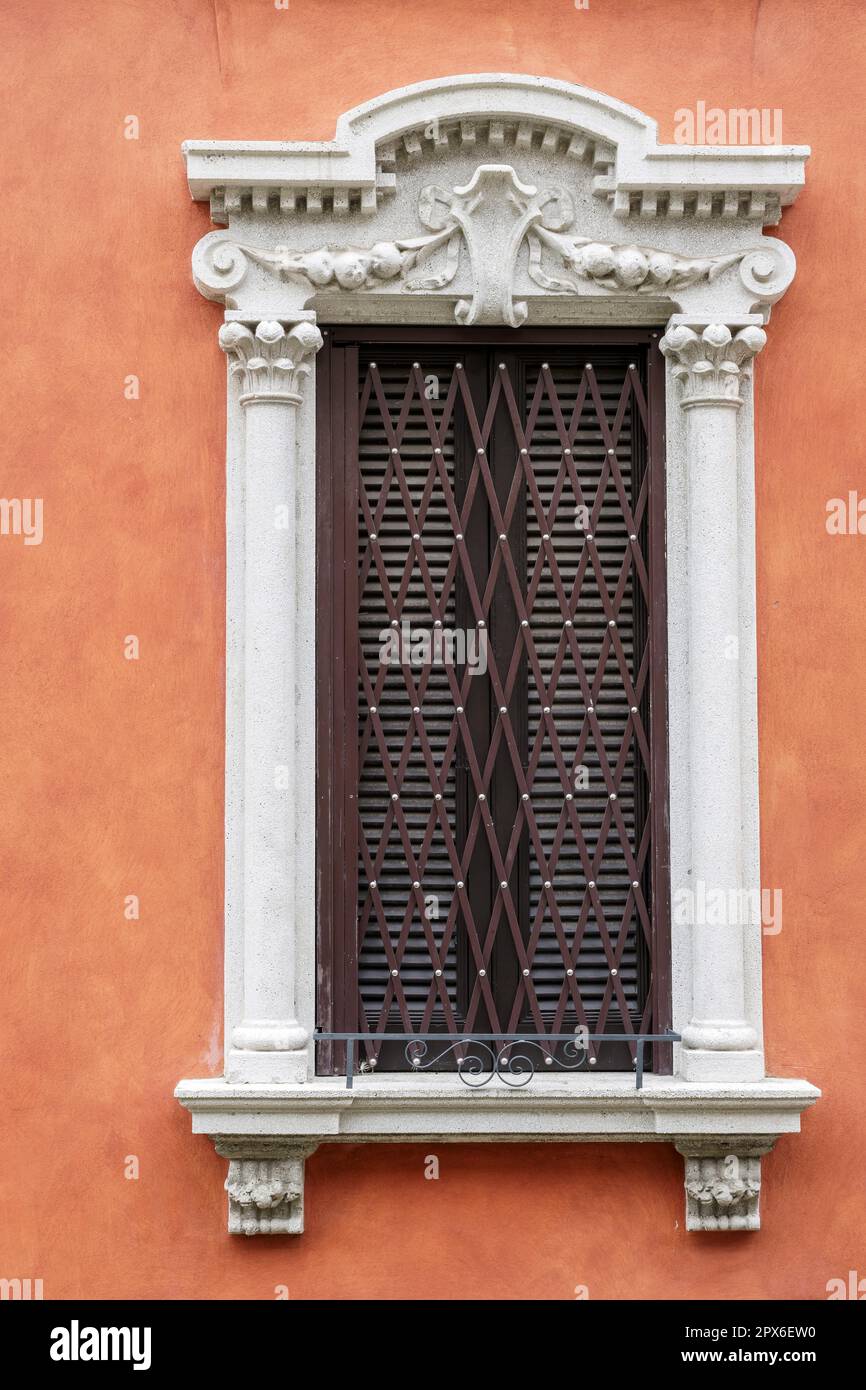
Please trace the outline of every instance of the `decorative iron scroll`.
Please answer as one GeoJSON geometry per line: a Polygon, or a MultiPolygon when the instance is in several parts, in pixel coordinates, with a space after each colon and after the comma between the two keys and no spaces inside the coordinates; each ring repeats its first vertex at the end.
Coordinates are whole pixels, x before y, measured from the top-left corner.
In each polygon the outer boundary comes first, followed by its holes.
{"type": "MultiPolygon", "coordinates": [[[[406,1059],[414,1071],[429,1070],[452,1052],[457,1056],[457,1074],[463,1083],[474,1090],[486,1085],[495,1077],[512,1088],[528,1085],[537,1071],[533,1057],[517,1049],[534,1047],[543,1058],[545,1066],[576,1072],[589,1058],[588,1043],[620,1043],[634,1046],[636,1090],[642,1089],[645,1044],[680,1042],[680,1035],[674,1032],[626,1034],[592,1034],[580,1028],[569,1034],[495,1033],[469,1033],[458,1036],[436,1033],[315,1032],[315,1042],[337,1042],[346,1044],[346,1087],[353,1090],[357,1043],[404,1042],[406,1059]],[[438,1044],[440,1050],[427,1061],[430,1043],[438,1044]],[[488,1070],[478,1048],[490,1059],[488,1070]],[[560,1046],[563,1056],[556,1056],[560,1046]],[[460,1058],[461,1050],[469,1055],[460,1058]]],[[[375,1066],[375,1060],[359,1068],[371,1072],[375,1066]]]]}

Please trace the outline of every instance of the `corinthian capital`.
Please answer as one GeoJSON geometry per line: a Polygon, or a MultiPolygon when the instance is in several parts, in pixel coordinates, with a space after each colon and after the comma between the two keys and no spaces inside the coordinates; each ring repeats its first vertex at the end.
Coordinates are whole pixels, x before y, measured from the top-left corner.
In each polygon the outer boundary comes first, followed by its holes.
{"type": "Polygon", "coordinates": [[[265,320],[259,323],[254,332],[238,322],[224,323],[219,332],[219,343],[230,359],[230,371],[240,378],[242,405],[257,401],[281,401],[300,404],[303,382],[311,369],[312,359],[323,343],[322,335],[314,323],[302,322],[288,329],[276,321],[265,320]]]}
{"type": "Polygon", "coordinates": [[[699,332],[682,324],[672,327],[661,340],[660,349],[673,363],[673,374],[683,386],[681,405],[686,408],[702,404],[720,404],[738,407],[742,402],[742,387],[751,370],[751,363],[766,341],[766,333],[758,326],[749,326],[733,334],[726,325],[710,324],[699,332]]]}

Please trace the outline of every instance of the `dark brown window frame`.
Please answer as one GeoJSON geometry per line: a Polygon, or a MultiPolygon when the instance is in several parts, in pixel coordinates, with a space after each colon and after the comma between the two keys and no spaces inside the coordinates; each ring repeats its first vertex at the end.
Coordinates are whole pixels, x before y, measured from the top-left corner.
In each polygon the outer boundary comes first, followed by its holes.
{"type": "MultiPolygon", "coordinates": [[[[347,676],[346,617],[354,600],[358,497],[346,473],[347,443],[356,435],[356,379],[347,354],[332,354],[331,347],[362,343],[418,345],[440,344],[510,348],[533,345],[590,348],[625,345],[644,357],[649,443],[648,552],[651,599],[648,617],[654,656],[650,673],[652,782],[655,789],[650,808],[652,848],[652,1007],[654,1032],[671,1028],[671,982],[665,503],[665,374],[658,329],[473,329],[344,325],[325,329],[325,346],[317,358],[317,542],[316,551],[317,629],[316,751],[317,761],[316,881],[317,1026],[324,1031],[352,1031],[340,1006],[356,965],[355,952],[357,835],[353,817],[347,816],[347,784],[357,780],[355,675],[347,676]]],[[[672,1071],[672,1045],[653,1044],[647,1067],[664,1076],[672,1071]]],[[[319,1044],[319,1073],[343,1070],[338,1048],[319,1044]]]]}

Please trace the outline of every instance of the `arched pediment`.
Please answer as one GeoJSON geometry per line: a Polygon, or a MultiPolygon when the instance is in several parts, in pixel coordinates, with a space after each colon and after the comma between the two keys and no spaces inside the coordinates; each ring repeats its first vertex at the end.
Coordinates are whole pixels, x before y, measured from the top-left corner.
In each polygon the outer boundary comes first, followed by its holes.
{"type": "Polygon", "coordinates": [[[578,321],[603,315],[630,321],[664,320],[673,312],[765,318],[794,275],[794,258],[783,242],[759,236],[763,224],[775,222],[802,185],[807,148],[774,146],[709,147],[658,144],[656,122],[620,101],[566,82],[521,75],[485,74],[450,77],[401,88],[340,116],[332,142],[187,142],[184,147],[192,195],[210,201],[213,218],[230,229],[204,238],[193,257],[196,282],[203,293],[246,315],[277,314],[290,285],[295,309],[346,319],[430,320],[454,315],[463,324],[501,322],[512,326],[552,316],[578,321]]]}

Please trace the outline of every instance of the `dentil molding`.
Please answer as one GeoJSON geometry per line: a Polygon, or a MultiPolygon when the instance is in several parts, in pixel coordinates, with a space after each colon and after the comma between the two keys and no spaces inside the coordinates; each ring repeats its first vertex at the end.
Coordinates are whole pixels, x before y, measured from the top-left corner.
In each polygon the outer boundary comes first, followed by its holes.
{"type": "Polygon", "coordinates": [[[776,223],[802,187],[808,148],[662,146],[653,120],[621,102],[574,85],[529,75],[460,75],[391,92],[340,116],[333,141],[186,142],[184,152],[192,197],[209,202],[218,230],[205,233],[193,252],[193,281],[204,296],[226,307],[218,341],[228,360],[225,1075],[179,1083],[177,1096],[228,1162],[229,1232],[248,1235],[301,1233],[305,1159],[320,1142],[654,1141],[674,1143],[684,1158],[687,1229],[729,1231],[757,1229],[761,1158],[780,1135],[794,1133],[819,1092],[806,1081],[766,1077],[763,1047],[760,924],[671,923],[675,1075],[647,1077],[640,1092],[627,1075],[546,1079],[506,1098],[468,1091],[452,1078],[358,1077],[354,1089],[315,1074],[316,891],[315,870],[315,647],[317,636],[314,358],[331,323],[649,327],[668,363],[666,445],[671,899],[696,885],[747,894],[759,886],[752,363],[768,339],[763,327],[796,273],[793,251],[761,228],[776,223]],[[734,635],[739,659],[725,658],[734,635]]]}

